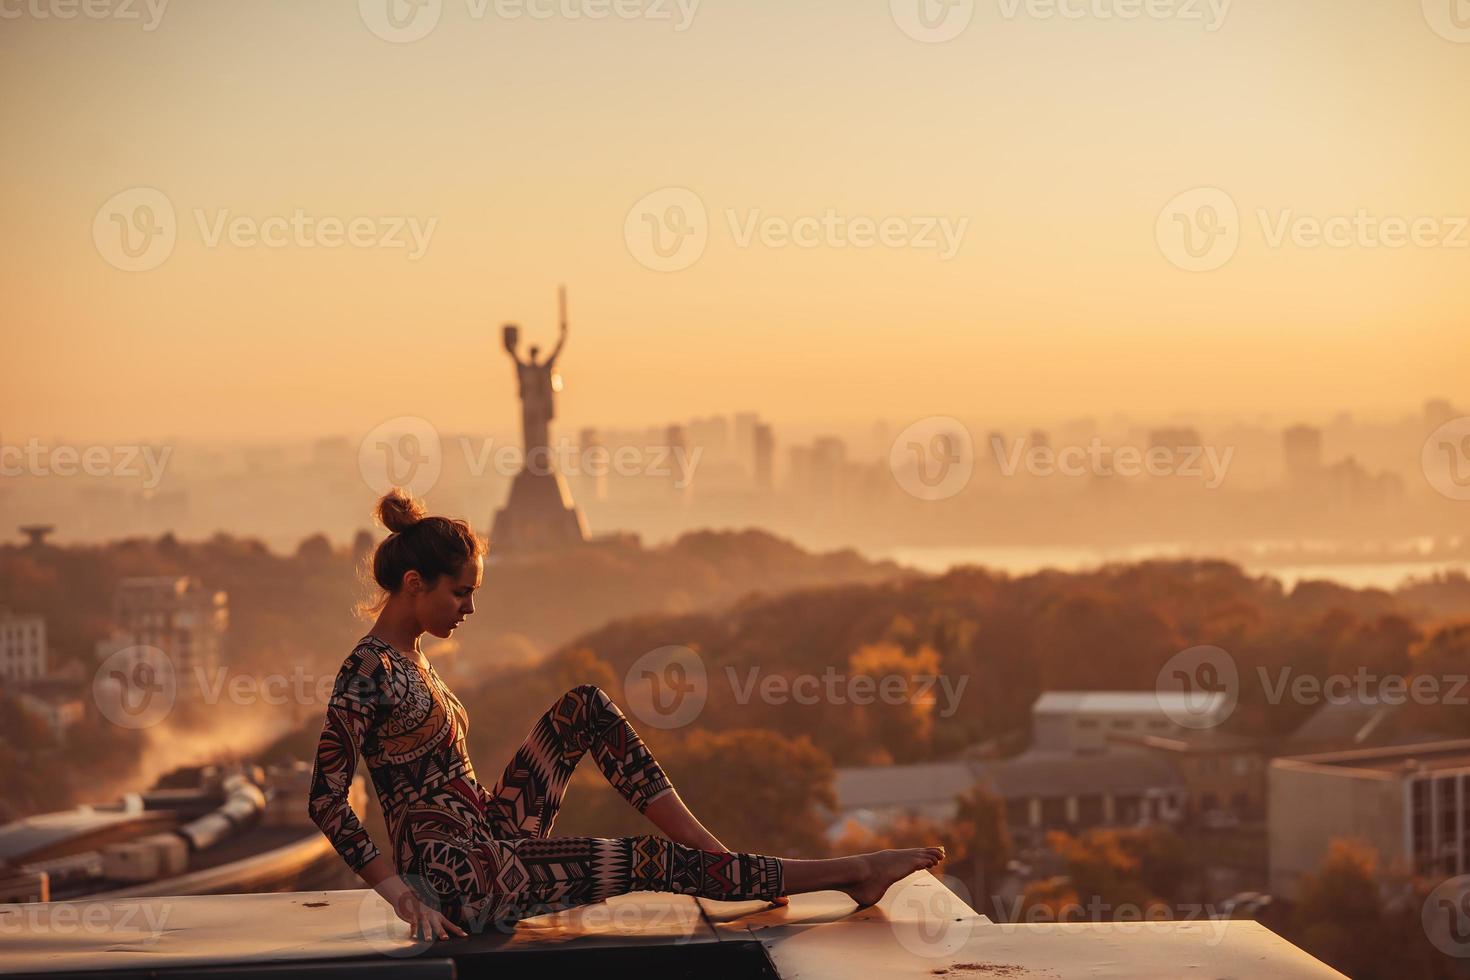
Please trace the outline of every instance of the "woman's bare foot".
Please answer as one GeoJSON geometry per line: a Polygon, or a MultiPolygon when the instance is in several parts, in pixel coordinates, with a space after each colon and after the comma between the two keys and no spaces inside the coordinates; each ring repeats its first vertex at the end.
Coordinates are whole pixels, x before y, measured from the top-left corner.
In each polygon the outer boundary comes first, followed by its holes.
{"type": "Polygon", "coordinates": [[[855,859],[861,863],[862,873],[860,878],[854,885],[840,889],[855,901],[860,909],[873,905],[882,899],[891,885],[916,871],[933,867],[944,859],[946,850],[941,846],[932,847],[882,850],[859,856],[855,859]]]}

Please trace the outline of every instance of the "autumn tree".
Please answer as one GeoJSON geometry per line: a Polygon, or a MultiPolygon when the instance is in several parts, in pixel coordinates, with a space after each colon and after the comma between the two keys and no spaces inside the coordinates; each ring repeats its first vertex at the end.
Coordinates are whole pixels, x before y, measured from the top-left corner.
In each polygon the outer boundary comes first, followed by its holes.
{"type": "Polygon", "coordinates": [[[1056,914],[1066,915],[1065,903],[1075,902],[1088,917],[1109,919],[1116,915],[1168,916],[1189,867],[1184,843],[1173,831],[1162,827],[1092,829],[1078,836],[1056,831],[1048,835],[1048,845],[1066,867],[1065,881],[1047,881],[1027,890],[1024,907],[1043,906],[1056,914]]]}
{"type": "Polygon", "coordinates": [[[995,891],[1013,855],[1013,843],[1010,833],[1004,801],[990,792],[983,786],[978,786],[958,799],[957,813],[951,827],[948,865],[970,882],[974,901],[984,904],[995,891]]]}
{"type": "MultiPolygon", "coordinates": [[[[645,737],[692,812],[730,849],[797,857],[826,857],[825,823],[834,807],[832,760],[806,738],[791,739],[765,730],[709,731],[694,728],[683,734],[652,732],[645,737]]],[[[616,836],[651,833],[652,827],[615,793],[591,764],[581,765],[556,833],[569,835],[616,836]]]]}
{"type": "Polygon", "coordinates": [[[1385,975],[1378,972],[1378,946],[1383,940],[1378,933],[1383,916],[1383,908],[1376,879],[1378,856],[1370,845],[1358,840],[1337,839],[1330,842],[1326,856],[1318,871],[1304,876],[1294,917],[1295,939],[1304,949],[1350,976],[1362,978],[1385,975]]]}

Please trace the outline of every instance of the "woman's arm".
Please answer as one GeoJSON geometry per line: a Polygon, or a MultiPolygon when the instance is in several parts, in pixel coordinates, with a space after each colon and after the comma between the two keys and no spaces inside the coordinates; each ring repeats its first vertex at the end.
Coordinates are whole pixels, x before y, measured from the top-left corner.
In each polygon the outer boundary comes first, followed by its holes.
{"type": "Polygon", "coordinates": [[[464,937],[464,931],[424,903],[421,897],[398,875],[392,862],[379,851],[351,807],[348,796],[365,736],[386,702],[386,668],[376,655],[355,650],[345,661],[334,684],[316,754],[308,804],[311,817],[351,869],[388,902],[400,919],[409,924],[413,938],[448,938],[449,931],[464,937]]]}
{"type": "Polygon", "coordinates": [[[359,874],[380,852],[350,806],[348,796],[365,736],[375,720],[382,704],[386,672],[380,660],[370,651],[354,650],[343,664],[334,683],[316,753],[308,801],[309,815],[350,868],[359,874]]]}

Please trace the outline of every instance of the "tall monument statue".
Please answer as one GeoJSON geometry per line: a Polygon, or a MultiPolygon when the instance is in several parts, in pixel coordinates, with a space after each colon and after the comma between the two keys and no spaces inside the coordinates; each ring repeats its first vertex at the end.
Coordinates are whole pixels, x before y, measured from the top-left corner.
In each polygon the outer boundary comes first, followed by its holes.
{"type": "Polygon", "coordinates": [[[560,375],[554,373],[556,361],[565,345],[568,331],[565,291],[564,287],[559,292],[560,318],[558,343],[544,362],[538,361],[539,346],[530,346],[528,360],[522,361],[517,353],[519,341],[519,326],[507,324],[502,330],[505,348],[515,364],[522,406],[523,444],[528,457],[533,448],[550,447],[549,422],[555,418],[554,393],[562,388],[560,375]]]}
{"type": "Polygon", "coordinates": [[[538,359],[540,348],[532,344],[524,361],[518,354],[520,331],[518,325],[508,324],[503,327],[503,345],[515,365],[522,415],[523,453],[522,469],[514,478],[508,502],[496,515],[491,533],[490,554],[503,554],[541,550],[583,543],[589,538],[585,518],[574,503],[551,449],[550,423],[555,417],[555,395],[562,387],[560,375],[554,372],[556,363],[565,345],[568,332],[565,287],[559,291],[559,342],[544,362],[538,359]]]}

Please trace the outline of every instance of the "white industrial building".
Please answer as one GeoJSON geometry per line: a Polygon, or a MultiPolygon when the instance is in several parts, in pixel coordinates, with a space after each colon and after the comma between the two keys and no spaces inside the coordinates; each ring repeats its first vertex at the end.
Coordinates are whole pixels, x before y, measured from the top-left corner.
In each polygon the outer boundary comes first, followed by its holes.
{"type": "Polygon", "coordinates": [[[42,617],[17,615],[6,609],[0,609],[0,680],[12,683],[43,679],[47,676],[47,642],[45,621],[42,617]]]}
{"type": "Polygon", "coordinates": [[[1033,747],[1042,750],[1065,752],[1102,752],[1107,749],[1109,737],[1150,735],[1175,736],[1215,727],[1224,722],[1231,706],[1224,693],[1198,693],[1150,691],[1087,692],[1083,691],[1048,691],[1039,696],[1032,708],[1033,747]],[[1191,721],[1188,729],[1176,722],[1181,717],[1191,721]]]}

